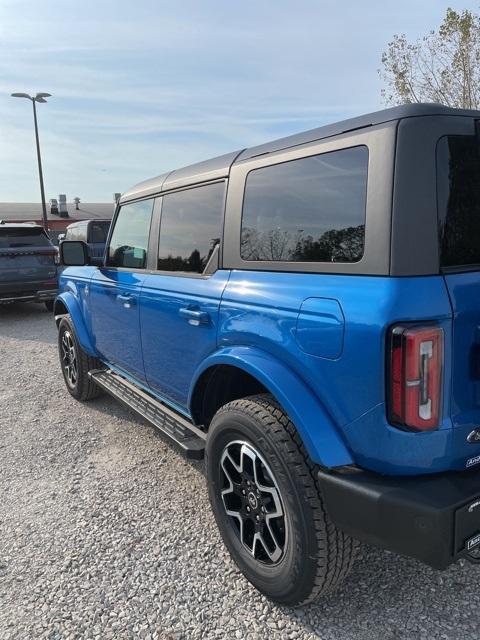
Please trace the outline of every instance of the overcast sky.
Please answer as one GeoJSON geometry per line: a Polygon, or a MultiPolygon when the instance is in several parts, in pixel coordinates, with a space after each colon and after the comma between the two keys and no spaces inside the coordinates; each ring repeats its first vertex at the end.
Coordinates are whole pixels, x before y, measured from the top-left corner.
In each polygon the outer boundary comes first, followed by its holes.
{"type": "Polygon", "coordinates": [[[47,199],[65,192],[69,200],[78,195],[84,202],[111,201],[113,192],[121,192],[141,180],[193,162],[382,107],[378,69],[382,52],[393,34],[404,32],[412,40],[439,24],[448,6],[477,10],[479,2],[429,0],[239,0],[178,0],[0,0],[0,201],[39,201],[31,106],[27,101],[8,97],[14,91],[53,93],[48,104],[38,106],[47,199]]]}

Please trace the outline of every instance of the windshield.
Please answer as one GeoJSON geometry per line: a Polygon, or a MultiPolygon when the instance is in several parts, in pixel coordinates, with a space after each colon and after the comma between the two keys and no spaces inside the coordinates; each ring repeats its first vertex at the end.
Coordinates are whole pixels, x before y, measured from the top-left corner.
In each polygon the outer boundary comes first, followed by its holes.
{"type": "Polygon", "coordinates": [[[439,142],[437,149],[437,186],[441,267],[451,267],[469,265],[480,265],[480,145],[478,136],[445,136],[439,142]]]}
{"type": "Polygon", "coordinates": [[[7,249],[31,247],[47,247],[51,244],[49,240],[42,229],[38,228],[0,228],[0,249],[7,249]]]}

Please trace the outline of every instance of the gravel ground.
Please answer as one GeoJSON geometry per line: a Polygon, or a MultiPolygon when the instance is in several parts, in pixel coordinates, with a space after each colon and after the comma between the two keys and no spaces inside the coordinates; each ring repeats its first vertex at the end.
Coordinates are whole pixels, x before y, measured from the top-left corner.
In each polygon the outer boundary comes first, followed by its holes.
{"type": "Polygon", "coordinates": [[[2,493],[0,508],[0,639],[140,638],[151,639],[198,638],[363,640],[413,638],[479,639],[480,633],[479,567],[459,564],[440,574],[409,560],[372,549],[364,549],[349,580],[340,591],[303,610],[274,607],[248,584],[233,564],[222,545],[209,508],[202,465],[186,462],[165,444],[152,428],[106,397],[84,405],[73,400],[65,390],[57,360],[55,327],[51,316],[39,305],[23,305],[0,308],[0,485],[2,493]]]}

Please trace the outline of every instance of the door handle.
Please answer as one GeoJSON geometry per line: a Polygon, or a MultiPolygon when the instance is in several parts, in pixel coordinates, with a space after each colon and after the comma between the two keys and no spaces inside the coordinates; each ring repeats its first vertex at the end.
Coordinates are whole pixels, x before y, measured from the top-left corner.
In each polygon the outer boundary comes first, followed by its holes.
{"type": "Polygon", "coordinates": [[[187,320],[190,325],[194,326],[198,326],[202,324],[209,324],[210,320],[210,316],[209,313],[194,308],[190,308],[181,308],[179,311],[179,315],[183,318],[187,320]]]}
{"type": "Polygon", "coordinates": [[[122,302],[124,307],[126,308],[130,308],[136,304],[136,302],[133,296],[129,294],[118,294],[116,297],[118,301],[122,302]]]}

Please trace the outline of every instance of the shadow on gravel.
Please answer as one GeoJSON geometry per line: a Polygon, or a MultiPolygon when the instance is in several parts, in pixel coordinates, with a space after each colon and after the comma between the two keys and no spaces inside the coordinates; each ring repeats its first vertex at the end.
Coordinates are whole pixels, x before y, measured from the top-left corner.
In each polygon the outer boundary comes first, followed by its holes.
{"type": "MultiPolygon", "coordinates": [[[[132,427],[141,426],[148,428],[151,433],[168,446],[180,456],[181,455],[167,439],[163,437],[160,431],[151,423],[139,415],[134,411],[125,406],[120,402],[107,394],[104,394],[93,400],[88,403],[89,408],[99,413],[107,415],[109,418],[114,417],[120,420],[127,421],[132,424],[132,427]]],[[[203,468],[203,464],[190,459],[185,459],[187,463],[196,469],[203,468]]],[[[103,419],[99,417],[99,423],[103,419]]]]}
{"type": "Polygon", "coordinates": [[[335,640],[350,638],[357,640],[403,640],[417,638],[479,638],[475,631],[480,625],[480,616],[471,606],[476,597],[480,568],[466,563],[454,565],[444,572],[437,572],[413,560],[371,547],[363,546],[351,575],[338,590],[304,609],[282,608],[283,612],[298,624],[302,624],[308,631],[317,633],[321,636],[324,629],[336,630],[335,640]],[[451,629],[452,635],[444,632],[451,629]]]}
{"type": "Polygon", "coordinates": [[[50,344],[56,342],[56,329],[53,314],[47,310],[43,303],[15,303],[11,304],[0,305],[0,340],[2,337],[13,338],[18,340],[35,341],[50,344]]]}
{"type": "Polygon", "coordinates": [[[117,400],[106,393],[105,393],[96,398],[88,402],[86,406],[95,411],[106,415],[110,417],[114,417],[120,420],[125,420],[134,424],[150,427],[154,432],[158,433],[158,431],[153,425],[117,400]]]}

